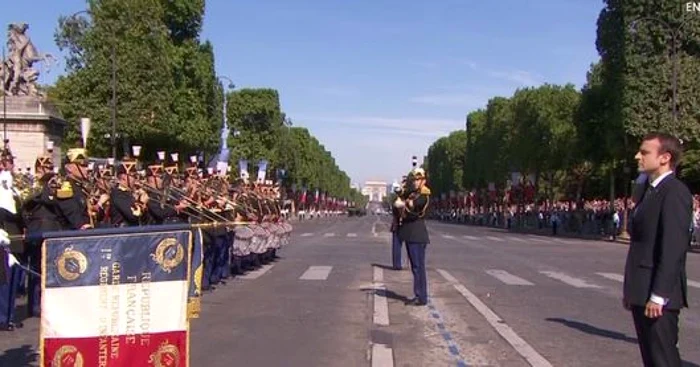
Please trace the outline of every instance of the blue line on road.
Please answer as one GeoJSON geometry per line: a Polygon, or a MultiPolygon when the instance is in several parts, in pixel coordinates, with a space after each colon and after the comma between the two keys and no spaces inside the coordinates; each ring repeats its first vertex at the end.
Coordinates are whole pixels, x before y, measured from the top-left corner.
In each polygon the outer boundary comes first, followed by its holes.
{"type": "Polygon", "coordinates": [[[441,335],[446,342],[451,356],[455,358],[457,367],[468,367],[460,353],[459,348],[453,340],[451,333],[447,330],[442,317],[440,313],[432,303],[433,302],[429,302],[428,307],[431,311],[431,315],[436,321],[436,325],[439,330],[441,335]]]}

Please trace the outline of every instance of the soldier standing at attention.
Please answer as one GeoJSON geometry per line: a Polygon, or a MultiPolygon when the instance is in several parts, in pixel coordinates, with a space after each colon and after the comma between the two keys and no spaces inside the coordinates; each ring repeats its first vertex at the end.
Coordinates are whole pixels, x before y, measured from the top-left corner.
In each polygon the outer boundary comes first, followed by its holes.
{"type": "Polygon", "coordinates": [[[408,254],[414,279],[414,291],[415,297],[405,303],[409,305],[422,306],[427,304],[428,299],[426,270],[425,263],[425,256],[426,248],[429,242],[429,235],[424,220],[429,204],[430,190],[426,185],[425,171],[421,168],[416,168],[411,173],[412,179],[407,180],[407,191],[410,192],[404,202],[403,214],[400,223],[398,231],[399,239],[407,244],[408,254]]]}

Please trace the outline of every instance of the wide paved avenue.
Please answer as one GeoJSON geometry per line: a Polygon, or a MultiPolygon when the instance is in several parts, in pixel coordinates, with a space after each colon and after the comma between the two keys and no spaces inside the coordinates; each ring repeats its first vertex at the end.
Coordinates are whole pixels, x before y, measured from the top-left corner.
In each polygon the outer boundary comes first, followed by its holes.
{"type": "MultiPolygon", "coordinates": [[[[292,241],[276,262],[234,279],[204,296],[202,318],[191,321],[191,366],[509,366],[640,366],[640,361],[631,316],[620,306],[622,277],[627,246],[618,243],[556,238],[506,232],[501,230],[435,222],[428,222],[431,239],[427,256],[430,302],[427,307],[404,306],[403,299],[412,297],[412,278],[404,252],[404,271],[390,270],[390,234],[388,230],[389,217],[368,216],[357,218],[329,218],[295,222],[292,241]]],[[[682,312],[680,349],[687,366],[700,366],[700,258],[700,254],[690,253],[688,260],[690,307],[682,312]]],[[[0,366],[36,365],[35,351],[38,337],[38,320],[25,321],[25,328],[12,333],[3,333],[0,339],[0,366]]]]}

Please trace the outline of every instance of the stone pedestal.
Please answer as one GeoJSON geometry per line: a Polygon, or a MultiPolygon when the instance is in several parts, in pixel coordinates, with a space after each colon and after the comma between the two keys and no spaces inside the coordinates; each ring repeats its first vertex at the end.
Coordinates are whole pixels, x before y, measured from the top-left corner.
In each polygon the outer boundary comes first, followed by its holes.
{"type": "Polygon", "coordinates": [[[34,162],[39,155],[43,155],[48,141],[54,141],[54,161],[60,166],[61,158],[61,145],[64,134],[66,123],[52,104],[39,97],[5,96],[6,106],[3,106],[3,98],[0,98],[0,120],[2,124],[0,128],[0,137],[7,133],[5,138],[9,140],[10,147],[15,157],[15,168],[25,170],[28,166],[33,171],[34,162]]]}

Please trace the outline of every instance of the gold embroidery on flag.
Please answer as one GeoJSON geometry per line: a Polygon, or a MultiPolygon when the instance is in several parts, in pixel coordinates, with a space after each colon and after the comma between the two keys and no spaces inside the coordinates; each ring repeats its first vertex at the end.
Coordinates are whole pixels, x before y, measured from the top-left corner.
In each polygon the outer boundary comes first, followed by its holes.
{"type": "Polygon", "coordinates": [[[54,355],[51,365],[53,367],[83,367],[84,363],[83,357],[76,347],[69,345],[63,345],[54,355]]]}
{"type": "Polygon", "coordinates": [[[183,261],[184,257],[184,247],[173,238],[166,238],[159,243],[154,254],[151,254],[151,258],[158,263],[165,272],[169,273],[183,261]]]}
{"type": "Polygon", "coordinates": [[[171,344],[170,345],[166,339],[160,346],[156,352],[150,355],[149,359],[149,363],[156,367],[178,367],[180,360],[179,351],[176,345],[171,344]]]}
{"type": "Polygon", "coordinates": [[[82,253],[69,246],[64,251],[57,259],[56,264],[59,275],[64,279],[68,281],[73,281],[77,279],[87,270],[88,262],[87,257],[82,253]]]}

